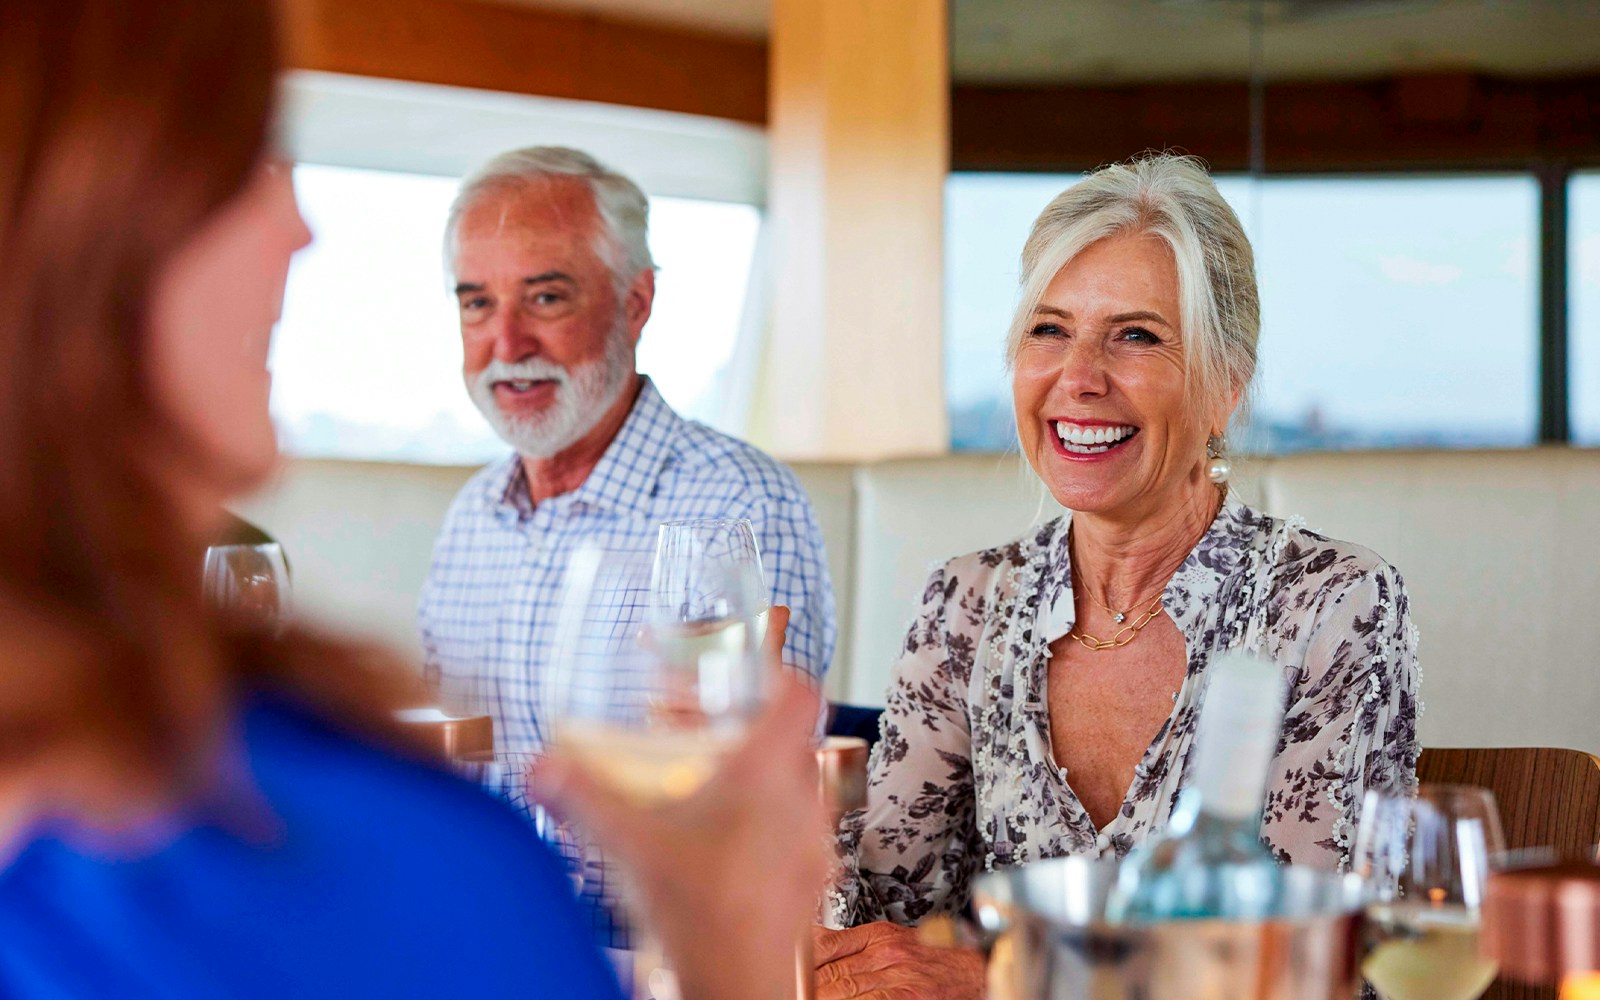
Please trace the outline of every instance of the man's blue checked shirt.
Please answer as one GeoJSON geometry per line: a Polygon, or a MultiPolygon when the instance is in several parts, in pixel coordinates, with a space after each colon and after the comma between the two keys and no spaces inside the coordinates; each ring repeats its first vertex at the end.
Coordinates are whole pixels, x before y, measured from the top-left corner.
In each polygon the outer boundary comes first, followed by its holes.
{"type": "MultiPolygon", "coordinates": [[[[645,378],[631,413],[595,469],[578,490],[531,505],[522,468],[515,454],[480,471],[459,493],[445,518],[418,611],[428,676],[445,691],[470,692],[476,705],[493,716],[497,750],[532,750],[541,746],[539,672],[556,667],[549,662],[568,561],[579,544],[590,541],[609,551],[653,553],[661,521],[705,517],[746,517],[753,523],[772,602],[792,609],[783,659],[820,681],[831,659],[836,639],[835,608],[820,529],[806,495],[792,471],[753,447],[677,415],[645,378]]],[[[618,621],[636,614],[636,609],[618,607],[618,621]]]]}

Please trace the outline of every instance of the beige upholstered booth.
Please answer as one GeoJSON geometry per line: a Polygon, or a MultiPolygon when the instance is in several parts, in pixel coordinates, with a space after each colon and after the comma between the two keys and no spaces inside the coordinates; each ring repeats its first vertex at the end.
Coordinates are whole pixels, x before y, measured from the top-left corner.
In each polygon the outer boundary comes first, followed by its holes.
{"type": "MultiPolygon", "coordinates": [[[[1399,566],[1411,592],[1424,670],[1422,735],[1427,745],[1566,746],[1600,752],[1600,467],[1600,451],[1552,448],[1501,452],[1404,452],[1323,454],[1243,462],[1235,480],[1239,495],[1274,514],[1300,514],[1311,529],[1366,544],[1399,566]]],[[[932,561],[1009,539],[1059,511],[1015,455],[961,455],[860,465],[812,464],[797,466],[823,525],[839,605],[840,641],[828,688],[836,700],[880,704],[891,664],[932,561]]],[[[414,651],[413,610],[434,533],[452,495],[472,471],[323,461],[290,462],[277,486],[242,510],[282,539],[295,562],[297,605],[334,623],[414,651]]]]}

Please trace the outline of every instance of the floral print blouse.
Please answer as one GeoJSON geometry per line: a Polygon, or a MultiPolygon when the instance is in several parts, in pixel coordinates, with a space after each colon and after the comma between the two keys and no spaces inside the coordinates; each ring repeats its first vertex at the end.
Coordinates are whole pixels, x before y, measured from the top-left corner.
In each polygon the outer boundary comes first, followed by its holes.
{"type": "Polygon", "coordinates": [[[1051,643],[1069,634],[1075,620],[1066,515],[1007,545],[956,558],[933,570],[895,670],[878,743],[871,758],[867,807],[844,817],[839,836],[844,865],[829,901],[829,922],[842,927],[884,918],[904,925],[964,907],[973,874],[1062,855],[1121,855],[1165,826],[1184,780],[1210,662],[1216,651],[1241,646],[1281,664],[1290,687],[1285,720],[1268,787],[1261,836],[1281,861],[1332,869],[1345,868],[1364,789],[1415,784],[1418,668],[1416,634],[1400,574],[1371,551],[1229,502],[1165,587],[1164,606],[1187,641],[1188,671],[1169,716],[1147,749],[1120,811],[1104,829],[1096,829],[1052,755],[1046,682],[1051,643]]]}

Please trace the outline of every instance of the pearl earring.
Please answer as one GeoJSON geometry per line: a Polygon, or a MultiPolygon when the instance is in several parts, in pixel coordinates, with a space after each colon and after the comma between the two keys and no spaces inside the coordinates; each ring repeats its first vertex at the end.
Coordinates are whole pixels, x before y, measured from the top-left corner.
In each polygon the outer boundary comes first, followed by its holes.
{"type": "Polygon", "coordinates": [[[1208,479],[1214,484],[1221,485],[1227,482],[1231,474],[1231,465],[1224,454],[1226,445],[1225,439],[1219,435],[1213,435],[1207,441],[1207,452],[1209,459],[1207,470],[1208,479]]]}

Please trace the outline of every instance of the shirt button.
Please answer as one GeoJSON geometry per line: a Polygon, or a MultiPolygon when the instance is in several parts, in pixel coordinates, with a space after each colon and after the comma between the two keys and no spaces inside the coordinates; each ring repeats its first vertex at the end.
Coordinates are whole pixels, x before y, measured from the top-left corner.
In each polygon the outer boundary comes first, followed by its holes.
{"type": "Polygon", "coordinates": [[[1096,837],[1096,844],[1099,851],[1104,852],[1110,848],[1113,840],[1109,834],[1102,832],[1096,837]]]}

